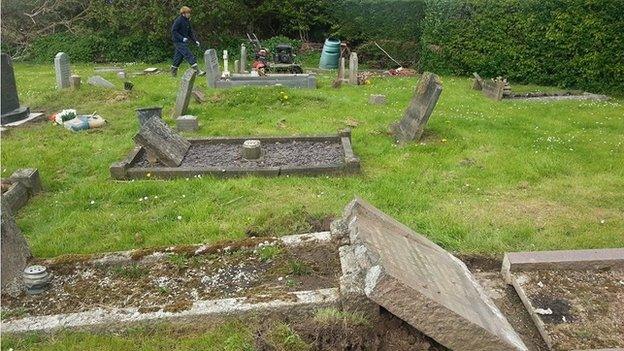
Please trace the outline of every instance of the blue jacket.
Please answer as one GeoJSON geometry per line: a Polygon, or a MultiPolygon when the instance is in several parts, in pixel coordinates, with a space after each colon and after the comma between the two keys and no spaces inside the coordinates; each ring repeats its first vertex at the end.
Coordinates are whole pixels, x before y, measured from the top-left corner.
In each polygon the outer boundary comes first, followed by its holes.
{"type": "Polygon", "coordinates": [[[182,43],[184,38],[188,38],[190,42],[196,42],[197,40],[191,27],[191,24],[189,19],[181,15],[177,17],[172,26],[172,38],[174,43],[182,43]]]}

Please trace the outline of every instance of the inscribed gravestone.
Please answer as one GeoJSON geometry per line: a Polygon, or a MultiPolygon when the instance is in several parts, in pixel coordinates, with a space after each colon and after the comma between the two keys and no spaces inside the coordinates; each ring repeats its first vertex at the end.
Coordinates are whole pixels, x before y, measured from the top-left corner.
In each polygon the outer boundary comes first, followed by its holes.
{"type": "Polygon", "coordinates": [[[197,71],[193,69],[188,69],[182,77],[175,104],[172,116],[174,119],[180,116],[185,114],[191,97],[194,83],[197,71]]]}
{"type": "Polygon", "coordinates": [[[0,124],[6,124],[21,120],[28,117],[30,113],[29,107],[20,107],[19,98],[11,59],[8,55],[3,53],[1,56],[0,68],[1,74],[1,117],[0,124]]]}
{"type": "Polygon", "coordinates": [[[8,205],[3,201],[1,211],[1,230],[1,239],[0,243],[1,253],[1,287],[4,294],[7,290],[19,290],[22,273],[27,264],[27,261],[31,258],[31,253],[26,240],[17,226],[8,205]]]}
{"type": "Polygon", "coordinates": [[[220,69],[216,50],[212,49],[205,50],[204,58],[206,67],[206,72],[207,84],[209,88],[216,88],[216,83],[221,77],[221,73],[220,69]]]}
{"type": "Polygon", "coordinates": [[[349,67],[349,84],[357,85],[358,83],[358,58],[357,53],[353,52],[352,52],[350,56],[349,67]]]}
{"type": "Polygon", "coordinates": [[[162,163],[167,166],[174,167],[178,167],[181,163],[188,150],[190,147],[190,143],[172,130],[161,118],[149,118],[141,127],[139,133],[134,136],[134,141],[145,148],[148,153],[152,155],[162,163]]]}
{"type": "Polygon", "coordinates": [[[356,198],[347,208],[339,225],[332,225],[332,233],[342,244],[340,249],[343,274],[340,287],[351,293],[359,291],[373,301],[448,348],[458,351],[465,350],[504,351],[508,350],[521,351],[528,350],[511,326],[462,262],[434,243],[405,226],[361,199],[356,198]],[[351,266],[345,267],[344,262],[351,262],[351,266]],[[343,260],[348,255],[351,261],[343,260]]]}
{"type": "Polygon", "coordinates": [[[402,120],[398,123],[392,125],[391,130],[394,135],[396,140],[402,142],[417,140],[420,138],[431,114],[438,100],[442,90],[442,86],[440,80],[435,74],[428,72],[424,72],[414,94],[409,106],[406,111],[402,120]]]}
{"type": "Polygon", "coordinates": [[[71,87],[70,86],[70,77],[71,73],[69,57],[66,53],[60,52],[55,56],[54,62],[55,66],[56,80],[57,87],[59,90],[71,87]]]}

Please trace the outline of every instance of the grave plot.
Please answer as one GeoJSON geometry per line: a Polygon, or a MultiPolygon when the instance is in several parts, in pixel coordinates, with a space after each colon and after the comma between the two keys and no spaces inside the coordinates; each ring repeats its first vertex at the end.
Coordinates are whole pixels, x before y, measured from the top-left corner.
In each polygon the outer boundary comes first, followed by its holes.
{"type": "Polygon", "coordinates": [[[502,273],[506,281],[513,286],[550,350],[560,351],[567,350],[621,350],[624,346],[624,249],[605,249],[603,250],[586,250],[509,253],[504,258],[502,273]]]}
{"type": "Polygon", "coordinates": [[[31,295],[23,291],[16,294],[2,293],[3,332],[47,331],[63,327],[107,326],[135,322],[143,322],[163,318],[194,318],[243,313],[250,311],[297,308],[293,313],[306,313],[309,306],[317,308],[335,305],[338,280],[340,272],[336,248],[330,241],[328,231],[280,238],[255,238],[212,245],[183,246],[158,249],[129,251],[99,255],[71,256],[35,262],[46,266],[53,278],[46,289],[39,294],[31,295]]]}
{"type": "Polygon", "coordinates": [[[209,175],[227,177],[251,174],[267,176],[279,176],[295,174],[308,175],[344,173],[354,173],[359,171],[359,159],[353,154],[349,130],[336,135],[301,137],[220,137],[189,139],[183,139],[166,125],[161,119],[152,118],[141,127],[141,131],[135,137],[135,141],[140,145],[133,150],[125,160],[114,164],[110,168],[113,179],[146,179],[159,178],[164,179],[202,175],[209,175]]]}
{"type": "Polygon", "coordinates": [[[580,91],[566,90],[559,92],[514,92],[509,82],[505,79],[498,77],[495,79],[482,79],[477,73],[473,73],[474,78],[473,85],[473,89],[477,90],[481,90],[486,97],[499,101],[503,99],[525,99],[549,101],[562,100],[597,100],[601,101],[610,99],[604,95],[594,94],[580,91]]]}
{"type": "Polygon", "coordinates": [[[312,74],[268,74],[264,76],[253,76],[249,74],[229,74],[229,70],[227,66],[227,61],[224,62],[225,76],[220,68],[216,50],[210,49],[205,52],[204,56],[206,67],[206,72],[207,84],[209,88],[227,88],[241,86],[286,86],[296,88],[316,89],[316,76],[312,74]]]}

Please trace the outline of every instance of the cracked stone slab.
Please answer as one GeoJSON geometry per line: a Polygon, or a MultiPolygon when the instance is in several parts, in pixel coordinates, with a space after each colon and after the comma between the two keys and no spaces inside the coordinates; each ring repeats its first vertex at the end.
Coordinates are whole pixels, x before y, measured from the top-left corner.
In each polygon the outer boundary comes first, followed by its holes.
{"type": "Polygon", "coordinates": [[[436,244],[385,214],[363,200],[356,198],[347,208],[341,223],[332,225],[332,236],[342,245],[340,250],[343,275],[341,279],[341,293],[362,294],[443,345],[456,351],[467,350],[527,350],[521,339],[462,262],[436,244]]]}

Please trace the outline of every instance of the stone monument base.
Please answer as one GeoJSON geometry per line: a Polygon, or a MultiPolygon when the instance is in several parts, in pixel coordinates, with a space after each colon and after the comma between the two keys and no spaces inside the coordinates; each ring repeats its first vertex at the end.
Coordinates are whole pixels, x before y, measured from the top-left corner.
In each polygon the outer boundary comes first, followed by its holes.
{"type": "Polygon", "coordinates": [[[13,110],[1,115],[1,124],[3,125],[23,120],[29,117],[30,115],[30,111],[29,107],[19,107],[14,110],[13,110]]]}

